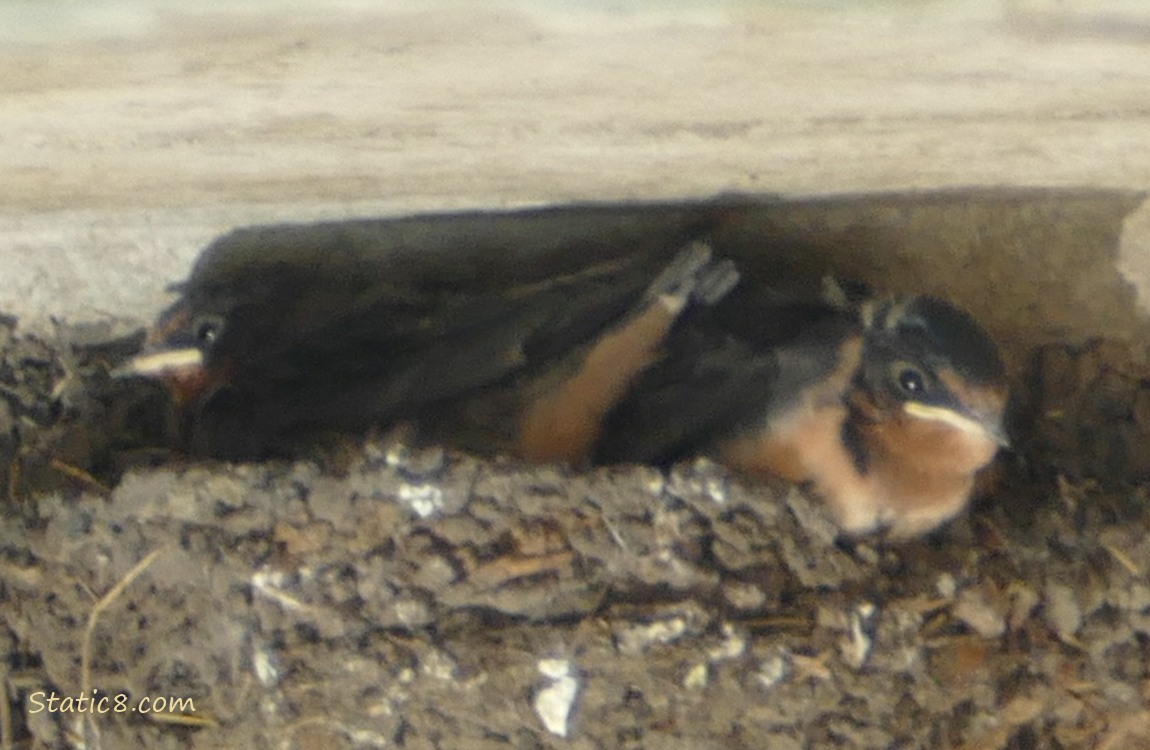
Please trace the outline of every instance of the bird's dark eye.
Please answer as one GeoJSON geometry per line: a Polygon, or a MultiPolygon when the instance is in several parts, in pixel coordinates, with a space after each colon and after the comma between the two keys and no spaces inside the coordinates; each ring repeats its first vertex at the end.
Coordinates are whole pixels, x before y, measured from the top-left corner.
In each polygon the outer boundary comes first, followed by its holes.
{"type": "Polygon", "coordinates": [[[926,387],[926,379],[924,373],[916,367],[903,365],[905,366],[898,368],[896,377],[899,388],[906,394],[919,394],[925,391],[926,387]]]}
{"type": "Polygon", "coordinates": [[[218,339],[223,329],[223,321],[219,316],[211,315],[206,315],[199,318],[193,323],[192,330],[193,335],[197,344],[206,345],[211,345],[218,339]]]}

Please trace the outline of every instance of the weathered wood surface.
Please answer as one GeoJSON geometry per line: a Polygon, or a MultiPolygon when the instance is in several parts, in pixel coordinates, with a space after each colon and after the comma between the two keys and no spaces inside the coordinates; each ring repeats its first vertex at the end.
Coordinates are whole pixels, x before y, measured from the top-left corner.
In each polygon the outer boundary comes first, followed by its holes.
{"type": "Polygon", "coordinates": [[[6,252],[0,307],[40,320],[52,313],[87,319],[111,314],[146,319],[163,303],[159,283],[179,279],[200,246],[232,225],[262,221],[589,200],[645,200],[740,191],[804,195],[978,186],[1150,188],[1150,107],[1150,11],[1134,2],[1079,3],[971,1],[933,4],[867,3],[864,8],[820,9],[797,4],[725,3],[622,11],[609,4],[594,8],[558,4],[409,5],[304,9],[277,16],[239,11],[216,17],[180,4],[106,6],[107,16],[32,18],[25,3],[4,10],[0,67],[0,241],[6,252]]]}
{"type": "Polygon", "coordinates": [[[73,41],[35,39],[6,44],[2,54],[5,202],[11,210],[99,207],[210,206],[233,202],[328,203],[373,200],[398,207],[487,206],[540,200],[653,198],[734,190],[811,194],[976,185],[1149,187],[1150,160],[1144,134],[1150,129],[1150,11],[1133,4],[1104,13],[1096,3],[1047,3],[1024,9],[983,1],[807,10],[796,4],[697,4],[661,11],[582,10],[550,4],[419,5],[215,16],[176,7],[154,14],[151,24],[112,39],[93,31],[73,41]]]}

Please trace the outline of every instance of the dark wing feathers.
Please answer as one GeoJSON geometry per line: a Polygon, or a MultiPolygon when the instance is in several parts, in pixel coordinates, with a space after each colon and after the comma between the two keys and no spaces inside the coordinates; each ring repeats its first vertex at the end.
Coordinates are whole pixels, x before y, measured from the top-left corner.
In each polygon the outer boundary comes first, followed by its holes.
{"type": "Polygon", "coordinates": [[[717,330],[687,320],[672,335],[666,346],[665,356],[642,376],[626,399],[611,412],[595,459],[601,463],[643,463],[666,464],[706,449],[716,438],[737,431],[765,412],[770,398],[770,387],[777,374],[775,360],[771,352],[757,352],[737,339],[717,330]]]}
{"type": "Polygon", "coordinates": [[[810,384],[830,374],[840,364],[837,344],[849,336],[855,328],[853,316],[843,311],[807,304],[758,309],[752,314],[777,318],[770,326],[753,324],[757,336],[736,335],[731,332],[732,317],[725,301],[713,310],[694,311],[681,322],[666,344],[665,357],[645,372],[625,399],[611,413],[596,457],[601,463],[628,462],[665,464],[714,449],[720,441],[748,430],[765,429],[770,421],[788,409],[810,384]]]}
{"type": "Polygon", "coordinates": [[[557,320],[557,331],[578,332],[584,317],[578,298],[592,296],[590,305],[597,309],[603,298],[631,294],[636,285],[645,284],[678,249],[714,224],[716,208],[667,204],[629,209],[583,207],[493,214],[477,213],[240,229],[209,245],[194,268],[185,293],[193,308],[227,318],[229,329],[219,339],[219,355],[249,362],[273,361],[284,352],[303,347],[324,353],[323,337],[334,336],[331,346],[372,341],[418,344],[440,337],[470,335],[486,326],[503,327],[520,314],[542,308],[548,299],[573,299],[569,325],[557,320]]]}
{"type": "MultiPolygon", "coordinates": [[[[259,432],[271,436],[311,423],[351,427],[408,417],[441,400],[464,397],[513,377],[530,376],[564,354],[587,344],[637,305],[650,282],[691,236],[682,220],[666,226],[649,226],[659,216],[646,216],[639,226],[624,224],[590,239],[565,235],[550,218],[532,230],[544,247],[536,263],[514,262],[491,252],[492,237],[479,237],[481,253],[468,243],[475,227],[469,218],[443,230],[425,222],[398,238],[382,230],[411,220],[360,227],[393,239],[372,250],[345,228],[306,227],[240,231],[215,243],[197,265],[186,289],[187,298],[195,308],[223,316],[227,323],[211,356],[233,363],[228,388],[202,405],[199,420],[204,433],[227,432],[230,424],[242,424],[257,445],[259,432]],[[609,252],[599,245],[609,239],[619,241],[609,252]],[[446,249],[461,242],[454,256],[446,249]]],[[[528,249],[517,246],[511,256],[522,259],[528,249]]]]}
{"type": "Polygon", "coordinates": [[[297,379],[312,373],[337,385],[368,378],[377,382],[396,380],[397,398],[409,402],[452,395],[452,391],[482,386],[520,369],[544,365],[550,357],[584,344],[637,304],[652,272],[650,264],[640,264],[623,272],[575,278],[538,286],[528,292],[513,290],[410,303],[384,296],[368,307],[344,309],[324,326],[301,336],[253,347],[243,359],[245,370],[236,374],[241,381],[248,377],[264,382],[297,379]],[[398,385],[415,378],[410,390],[398,385]]]}

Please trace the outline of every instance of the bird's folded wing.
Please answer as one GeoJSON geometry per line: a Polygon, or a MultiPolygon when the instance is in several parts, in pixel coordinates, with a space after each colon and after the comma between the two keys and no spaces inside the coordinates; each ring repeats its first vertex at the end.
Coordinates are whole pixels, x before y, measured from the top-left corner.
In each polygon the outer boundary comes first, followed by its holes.
{"type": "MultiPolygon", "coordinates": [[[[640,378],[629,394],[610,414],[597,450],[596,461],[603,463],[631,462],[664,464],[695,455],[709,453],[725,440],[750,431],[769,429],[811,386],[834,371],[840,362],[835,342],[852,327],[849,315],[830,316],[820,309],[805,328],[796,321],[784,328],[802,331],[779,341],[761,337],[750,342],[705,312],[687,319],[668,341],[663,358],[640,378]]],[[[795,315],[809,311],[790,307],[772,311],[764,307],[759,314],[795,315]]]]}

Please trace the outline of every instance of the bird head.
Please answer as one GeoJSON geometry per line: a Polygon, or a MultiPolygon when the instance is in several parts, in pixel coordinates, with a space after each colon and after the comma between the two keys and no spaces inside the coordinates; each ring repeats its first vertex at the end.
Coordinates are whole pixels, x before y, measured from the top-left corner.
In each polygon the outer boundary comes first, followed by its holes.
{"type": "Polygon", "coordinates": [[[1007,399],[1006,371],[994,341],[969,314],[940,299],[927,296],[869,302],[862,309],[864,356],[856,384],[874,420],[897,423],[905,441],[935,440],[958,451],[946,459],[971,471],[988,463],[1000,447],[1010,446],[1003,422],[1007,399]]]}

